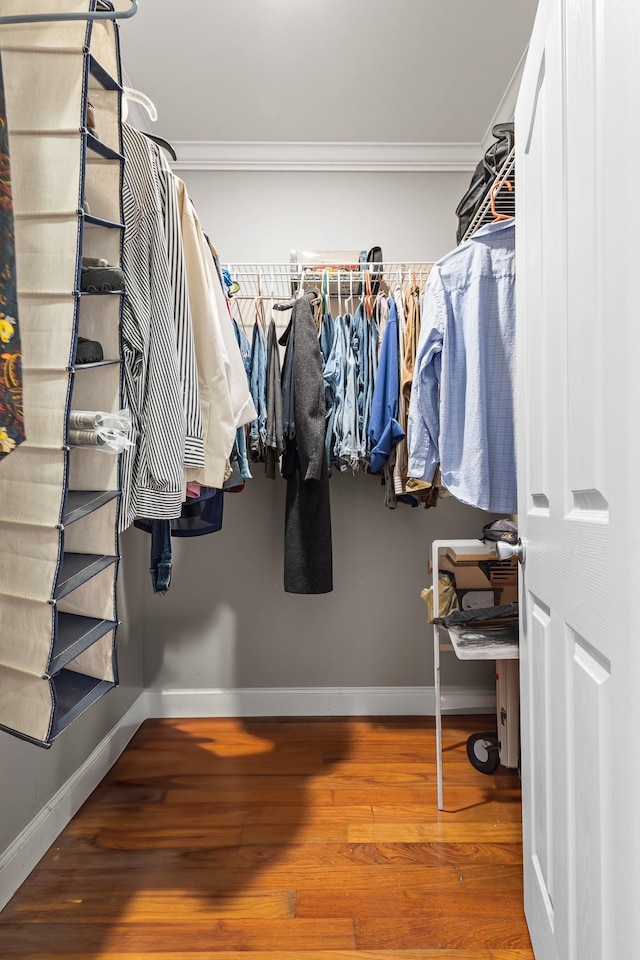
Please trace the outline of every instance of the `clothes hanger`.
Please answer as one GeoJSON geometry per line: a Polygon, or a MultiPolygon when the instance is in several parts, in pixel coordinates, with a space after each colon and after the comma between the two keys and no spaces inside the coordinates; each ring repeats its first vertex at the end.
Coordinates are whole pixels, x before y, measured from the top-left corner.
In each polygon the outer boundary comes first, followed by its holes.
{"type": "Polygon", "coordinates": [[[255,300],[255,324],[260,323],[263,334],[266,335],[265,325],[264,302],[262,292],[262,280],[261,273],[259,270],[256,278],[258,295],[255,300]]]}
{"type": "Polygon", "coordinates": [[[273,268],[269,272],[269,308],[268,312],[269,320],[269,327],[272,321],[275,323],[274,311],[275,301],[275,278],[273,268]]]}
{"type": "Polygon", "coordinates": [[[494,218],[493,222],[495,223],[500,221],[513,219],[512,215],[503,214],[497,211],[495,203],[497,193],[503,186],[507,188],[509,192],[513,192],[513,186],[511,182],[507,180],[503,180],[495,183],[491,189],[491,212],[494,218]]]}
{"type": "Polygon", "coordinates": [[[363,300],[366,314],[368,318],[372,318],[375,299],[375,295],[373,293],[372,279],[370,270],[365,270],[365,293],[363,300]]]}
{"type": "Polygon", "coordinates": [[[353,282],[353,271],[350,271],[349,276],[349,285],[350,291],[349,296],[345,302],[346,309],[345,316],[349,316],[354,303],[353,282]]]}
{"type": "Polygon", "coordinates": [[[228,300],[230,312],[233,317],[236,313],[235,320],[239,322],[246,336],[247,336],[247,331],[245,323],[241,303],[236,299],[232,298],[228,300]]]}
{"type": "Polygon", "coordinates": [[[142,132],[144,136],[158,144],[161,147],[165,149],[172,159],[173,161],[177,161],[177,155],[171,144],[163,138],[143,130],[142,132]]]}
{"type": "Polygon", "coordinates": [[[157,110],[154,104],[148,96],[140,91],[131,87],[123,86],[123,120],[127,120],[129,101],[137,103],[144,108],[151,122],[156,122],[158,118],[157,110]]]}
{"type": "MultiPolygon", "coordinates": [[[[159,117],[155,105],[147,95],[140,91],[131,87],[123,86],[123,121],[127,120],[130,102],[136,103],[143,107],[150,121],[155,123],[159,117]]],[[[172,145],[165,139],[157,135],[145,130],[141,130],[140,132],[166,150],[173,161],[177,161],[177,157],[176,152],[172,145]]]]}
{"type": "Polygon", "coordinates": [[[323,270],[321,290],[322,302],[322,320],[324,321],[326,314],[331,312],[330,297],[330,282],[328,269],[323,270]]]}

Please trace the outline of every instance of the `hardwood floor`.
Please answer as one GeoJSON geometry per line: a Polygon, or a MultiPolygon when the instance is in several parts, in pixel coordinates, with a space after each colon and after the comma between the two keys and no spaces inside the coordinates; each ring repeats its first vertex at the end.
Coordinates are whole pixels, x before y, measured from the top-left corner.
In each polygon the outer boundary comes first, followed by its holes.
{"type": "Polygon", "coordinates": [[[437,812],[433,718],[262,720],[207,719],[146,721],[116,764],[0,916],[0,956],[9,960],[332,960],[534,960],[523,914],[520,786],[517,773],[500,768],[492,777],[475,771],[466,758],[465,743],[468,734],[485,728],[489,717],[445,718],[445,812],[437,812]]]}

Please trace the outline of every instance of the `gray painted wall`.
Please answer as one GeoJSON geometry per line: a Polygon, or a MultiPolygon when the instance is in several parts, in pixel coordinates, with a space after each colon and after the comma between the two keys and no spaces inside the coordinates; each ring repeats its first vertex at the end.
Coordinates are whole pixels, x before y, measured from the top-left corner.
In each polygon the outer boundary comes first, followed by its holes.
{"type": "MultiPolygon", "coordinates": [[[[392,512],[385,507],[379,479],[368,475],[335,475],[331,481],[334,560],[334,592],[323,596],[294,596],[283,592],[284,480],[267,481],[259,464],[242,494],[226,494],[222,532],[193,540],[174,539],[174,578],[167,596],[155,596],[145,575],[145,674],[147,687],[158,689],[194,689],[248,687],[431,686],[433,682],[432,650],[421,589],[431,581],[426,569],[432,539],[479,535],[487,515],[449,498],[430,511],[402,506],[392,512]]],[[[380,243],[387,260],[436,260],[455,245],[455,207],[468,182],[469,174],[344,173],[195,173],[184,176],[204,226],[224,260],[288,261],[288,249],[357,249],[380,243]]],[[[492,664],[463,664],[450,657],[443,664],[443,683],[493,688],[494,672],[492,664]]],[[[136,532],[147,551],[149,546],[147,535],[136,532]]]]}

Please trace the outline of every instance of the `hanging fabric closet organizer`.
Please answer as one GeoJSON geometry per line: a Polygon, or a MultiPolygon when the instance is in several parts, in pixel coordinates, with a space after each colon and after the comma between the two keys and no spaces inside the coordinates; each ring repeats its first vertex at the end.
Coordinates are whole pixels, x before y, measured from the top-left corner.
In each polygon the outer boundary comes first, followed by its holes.
{"type": "Polygon", "coordinates": [[[110,4],[76,0],[30,0],[28,15],[21,0],[4,0],[0,27],[8,127],[11,144],[19,314],[23,356],[25,441],[0,463],[0,727],[46,747],[65,727],[118,682],[115,649],[118,548],[119,460],[95,447],[74,448],[68,439],[70,409],[115,412],[121,408],[121,367],[119,331],[123,291],[88,292],[81,289],[82,256],[120,264],[122,235],[121,184],[123,158],[120,133],[121,75],[118,30],[110,4]],[[79,336],[103,344],[104,360],[81,364],[76,359],[79,336]],[[87,111],[89,98],[93,106],[91,131],[87,111]]]}

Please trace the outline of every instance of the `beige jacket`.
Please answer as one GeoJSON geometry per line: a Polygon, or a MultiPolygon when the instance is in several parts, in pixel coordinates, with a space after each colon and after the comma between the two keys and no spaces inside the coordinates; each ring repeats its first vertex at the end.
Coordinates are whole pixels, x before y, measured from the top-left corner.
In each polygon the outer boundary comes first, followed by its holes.
{"type": "Polygon", "coordinates": [[[186,468],[185,479],[221,489],[227,474],[227,462],[233,446],[236,427],[226,368],[229,361],[210,282],[210,277],[200,229],[184,183],[177,178],[177,183],[185,265],[200,389],[205,464],[203,468],[186,468]]]}

